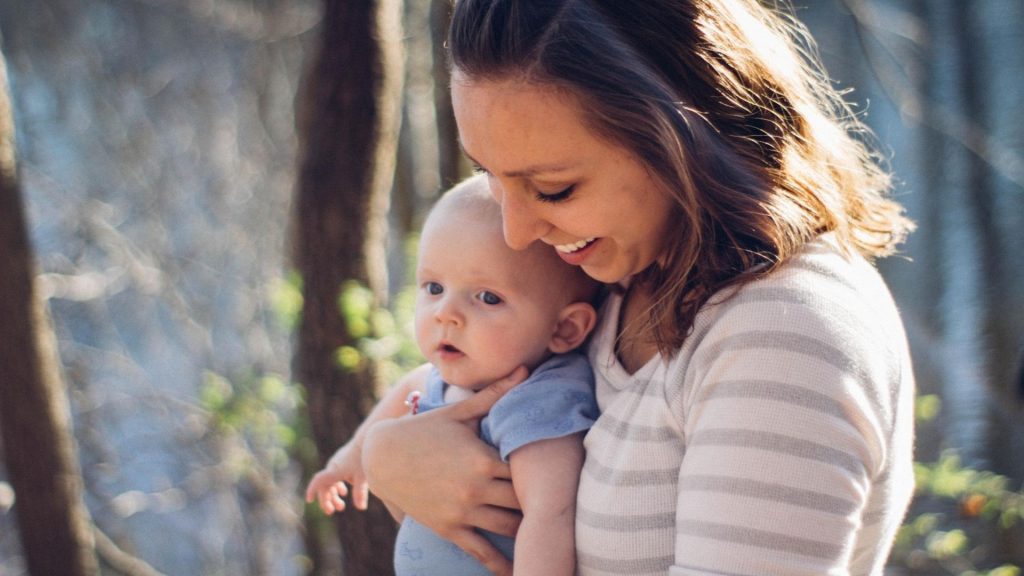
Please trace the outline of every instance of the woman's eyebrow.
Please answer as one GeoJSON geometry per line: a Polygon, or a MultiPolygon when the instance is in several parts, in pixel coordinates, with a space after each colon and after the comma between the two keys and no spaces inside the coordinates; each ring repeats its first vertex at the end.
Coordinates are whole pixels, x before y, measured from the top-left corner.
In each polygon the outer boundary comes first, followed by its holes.
{"type": "MultiPolygon", "coordinates": [[[[569,165],[553,163],[551,164],[539,164],[526,167],[521,169],[503,172],[502,175],[511,178],[526,178],[544,173],[560,172],[568,170],[573,166],[569,165]]],[[[483,165],[470,155],[460,143],[460,148],[465,156],[474,164],[483,168],[483,165]]]]}

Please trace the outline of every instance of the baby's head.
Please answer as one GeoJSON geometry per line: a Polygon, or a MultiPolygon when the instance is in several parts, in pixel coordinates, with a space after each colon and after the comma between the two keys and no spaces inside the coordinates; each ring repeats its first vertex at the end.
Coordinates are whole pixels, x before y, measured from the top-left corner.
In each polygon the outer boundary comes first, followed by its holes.
{"type": "Polygon", "coordinates": [[[417,343],[425,357],[438,368],[446,383],[474,390],[509,374],[521,364],[532,370],[551,355],[571,351],[582,344],[596,323],[596,313],[592,304],[600,286],[579,268],[565,263],[548,247],[535,243],[521,252],[510,249],[503,240],[500,206],[491,197],[484,177],[474,177],[455,186],[438,201],[427,218],[421,235],[416,280],[418,287],[415,318],[417,343]]]}

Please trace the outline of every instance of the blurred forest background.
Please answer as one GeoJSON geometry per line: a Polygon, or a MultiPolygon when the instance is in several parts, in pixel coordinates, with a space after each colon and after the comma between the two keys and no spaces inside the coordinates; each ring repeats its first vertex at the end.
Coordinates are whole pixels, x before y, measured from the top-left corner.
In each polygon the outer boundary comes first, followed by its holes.
{"type": "MultiPolygon", "coordinates": [[[[390,567],[390,527],[379,508],[331,522],[300,500],[306,478],[351,432],[377,392],[417,358],[407,339],[406,261],[421,214],[440,190],[467,173],[455,143],[441,45],[448,0],[0,0],[0,49],[5,57],[10,109],[0,96],[0,398],[0,574],[383,574],[390,567]],[[46,541],[55,560],[39,560],[39,542],[46,541]],[[42,302],[50,317],[32,314],[42,302]]],[[[1024,3],[1019,0],[795,0],[796,15],[811,28],[830,74],[876,132],[897,177],[897,194],[919,226],[901,255],[880,263],[900,306],[912,344],[919,387],[918,494],[890,561],[890,573],[1020,575],[1024,558],[1024,130],[1024,3]]]]}

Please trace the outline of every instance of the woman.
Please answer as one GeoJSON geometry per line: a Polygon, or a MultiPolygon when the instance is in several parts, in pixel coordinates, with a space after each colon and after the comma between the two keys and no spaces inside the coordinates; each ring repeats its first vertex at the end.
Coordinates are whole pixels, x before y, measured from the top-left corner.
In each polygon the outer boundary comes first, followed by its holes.
{"type": "MultiPolygon", "coordinates": [[[[912,492],[913,380],[905,338],[892,298],[869,260],[890,254],[912,226],[886,196],[890,181],[865,142],[866,131],[817,67],[809,40],[792,20],[751,0],[457,0],[449,37],[453,102],[464,150],[488,178],[492,193],[501,202],[506,243],[517,249],[539,240],[612,289],[589,349],[602,415],[586,438],[587,455],[578,493],[576,544],[580,574],[880,574],[912,492]]],[[[469,402],[420,418],[396,421],[371,431],[364,458],[373,491],[469,551],[498,573],[508,573],[509,565],[474,532],[473,526],[510,534],[516,528],[508,471],[475,437],[474,420],[519,377],[509,377],[469,402]]]]}

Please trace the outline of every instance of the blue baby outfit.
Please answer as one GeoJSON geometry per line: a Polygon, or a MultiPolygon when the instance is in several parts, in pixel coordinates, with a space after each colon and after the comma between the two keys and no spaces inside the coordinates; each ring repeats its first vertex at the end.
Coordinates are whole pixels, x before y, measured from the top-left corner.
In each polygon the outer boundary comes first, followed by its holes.
{"type": "MultiPolygon", "coordinates": [[[[481,438],[497,449],[505,462],[515,449],[536,441],[561,437],[589,429],[599,414],[594,394],[593,374],[585,355],[578,351],[554,356],[535,369],[528,378],[503,396],[481,422],[481,438]]],[[[395,548],[395,571],[397,576],[486,576],[491,574],[485,567],[454,544],[407,516],[399,531],[395,548]]],[[[424,411],[442,406],[446,385],[435,368],[426,381],[425,393],[420,402],[420,410],[424,411]]],[[[509,559],[513,558],[514,539],[487,532],[480,532],[509,559]]]]}

